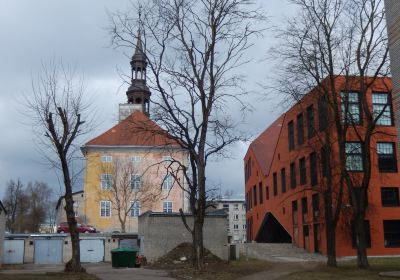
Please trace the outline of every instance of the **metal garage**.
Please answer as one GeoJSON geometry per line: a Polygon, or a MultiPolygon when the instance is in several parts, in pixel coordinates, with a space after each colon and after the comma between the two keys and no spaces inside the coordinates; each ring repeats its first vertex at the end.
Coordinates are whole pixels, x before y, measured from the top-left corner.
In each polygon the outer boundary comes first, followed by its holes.
{"type": "Polygon", "coordinates": [[[80,242],[80,252],[81,262],[90,262],[88,263],[100,262],[104,261],[104,239],[81,239],[80,242]]]}
{"type": "Polygon", "coordinates": [[[24,240],[4,240],[3,262],[5,264],[22,264],[24,260],[24,240]]]}
{"type": "Polygon", "coordinates": [[[34,242],[34,264],[58,264],[62,263],[63,257],[63,239],[36,239],[34,242]]]}

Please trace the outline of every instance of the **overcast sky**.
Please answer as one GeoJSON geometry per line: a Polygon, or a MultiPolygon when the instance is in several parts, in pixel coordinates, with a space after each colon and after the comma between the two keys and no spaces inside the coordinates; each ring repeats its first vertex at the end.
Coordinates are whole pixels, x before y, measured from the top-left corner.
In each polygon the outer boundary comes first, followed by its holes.
{"type": "MultiPolygon", "coordinates": [[[[129,73],[129,61],[122,52],[110,47],[110,39],[105,29],[108,24],[107,10],[121,10],[130,5],[129,1],[125,0],[112,1],[108,0],[70,0],[66,1],[42,0],[2,0],[0,4],[0,127],[1,131],[0,142],[0,198],[2,197],[8,180],[20,178],[24,182],[39,180],[46,182],[59,194],[60,184],[55,172],[43,164],[35,146],[31,128],[29,122],[23,114],[24,108],[21,104],[22,95],[29,96],[31,89],[31,76],[37,73],[42,61],[61,58],[66,63],[76,65],[84,75],[90,94],[95,97],[95,106],[99,111],[99,125],[87,138],[93,138],[116,124],[118,104],[126,101],[125,88],[117,72],[117,67],[129,73]]],[[[233,158],[212,162],[209,166],[207,181],[222,185],[222,190],[231,189],[238,195],[244,193],[243,157],[247,149],[247,144],[233,146],[232,153],[233,158]]],[[[279,106],[279,99],[262,98],[254,96],[251,101],[256,109],[247,118],[245,128],[251,135],[256,135],[265,129],[284,110],[279,106]]],[[[257,41],[251,52],[257,56],[253,62],[241,69],[248,77],[246,86],[255,88],[257,84],[266,80],[273,69],[270,62],[258,60],[266,56],[274,41],[271,31],[264,39],[257,41]]],[[[279,25],[285,16],[294,10],[283,0],[259,0],[270,17],[271,25],[279,25]]],[[[82,185],[77,185],[76,190],[83,189],[82,185]]],[[[81,139],[82,144],[88,139],[81,139]]]]}

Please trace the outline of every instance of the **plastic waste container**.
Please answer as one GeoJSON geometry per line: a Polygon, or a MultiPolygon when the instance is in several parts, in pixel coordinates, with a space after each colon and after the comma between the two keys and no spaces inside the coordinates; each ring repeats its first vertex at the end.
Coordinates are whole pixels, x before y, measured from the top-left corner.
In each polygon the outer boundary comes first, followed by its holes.
{"type": "Polygon", "coordinates": [[[118,248],[111,251],[112,267],[135,267],[136,261],[136,257],[137,251],[131,248],[123,247],[122,248],[118,248]]]}

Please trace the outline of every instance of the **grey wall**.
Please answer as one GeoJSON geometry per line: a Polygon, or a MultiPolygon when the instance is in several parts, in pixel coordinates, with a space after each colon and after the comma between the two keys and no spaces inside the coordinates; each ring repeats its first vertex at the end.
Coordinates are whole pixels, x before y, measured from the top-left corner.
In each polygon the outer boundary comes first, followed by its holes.
{"type": "Polygon", "coordinates": [[[391,62],[391,69],[394,89],[393,90],[393,101],[398,137],[400,137],[400,0],[385,0],[386,15],[387,19],[387,24],[389,40],[389,50],[391,62]]]}
{"type": "MultiPolygon", "coordinates": [[[[192,242],[192,238],[191,235],[184,226],[180,216],[175,214],[167,215],[168,214],[162,215],[145,213],[139,217],[139,234],[143,239],[143,253],[149,262],[152,262],[161,257],[183,242],[192,242]]],[[[222,215],[220,216],[206,216],[205,222],[203,230],[204,236],[204,247],[211,251],[215,255],[226,261],[228,257],[227,236],[227,224],[226,215],[222,215]]],[[[188,225],[193,226],[193,217],[187,216],[188,225]]]]}

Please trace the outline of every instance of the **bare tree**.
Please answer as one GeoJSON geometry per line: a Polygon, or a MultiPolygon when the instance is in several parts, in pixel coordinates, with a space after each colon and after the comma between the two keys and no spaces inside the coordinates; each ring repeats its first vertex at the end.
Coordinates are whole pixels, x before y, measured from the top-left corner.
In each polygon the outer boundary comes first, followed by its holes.
{"type": "Polygon", "coordinates": [[[111,163],[103,163],[102,165],[100,177],[104,175],[106,177],[101,179],[102,190],[98,194],[99,201],[105,199],[111,202],[111,207],[117,214],[120,225],[120,229],[122,233],[126,233],[126,224],[129,216],[136,211],[140,211],[140,209],[151,209],[152,205],[161,197],[162,191],[157,184],[148,180],[148,177],[143,169],[138,168],[138,166],[128,158],[114,156],[111,163]]]}
{"type": "Polygon", "coordinates": [[[65,209],[68,223],[72,246],[72,259],[66,264],[65,271],[77,272],[84,271],[80,261],[79,234],[76,229],[77,222],[74,214],[72,190],[73,186],[73,180],[76,179],[72,165],[77,159],[76,151],[79,151],[78,139],[89,131],[90,127],[93,123],[90,118],[89,103],[85,102],[85,86],[82,78],[77,76],[74,69],[64,66],[62,62],[58,63],[54,61],[46,65],[44,63],[41,70],[38,74],[37,79],[32,79],[32,91],[30,95],[25,97],[29,116],[32,122],[33,131],[38,142],[38,146],[44,156],[51,166],[62,172],[65,190],[64,198],[66,202],[65,209]]]}
{"type": "Polygon", "coordinates": [[[248,107],[243,98],[248,92],[246,88],[242,86],[245,81],[244,76],[236,72],[249,61],[244,56],[252,45],[252,39],[262,33],[265,21],[265,12],[249,0],[153,0],[151,1],[142,1],[142,18],[138,21],[135,17],[138,9],[134,7],[133,11],[112,13],[110,31],[113,45],[117,47],[130,47],[135,45],[139,24],[145,36],[146,55],[152,78],[148,80],[151,87],[160,97],[152,102],[155,103],[154,118],[189,155],[189,165],[173,160],[174,172],[183,172],[187,186],[181,186],[188,194],[191,213],[194,218],[193,227],[189,227],[182,212],[182,219],[188,231],[192,234],[193,244],[194,266],[198,269],[203,269],[203,228],[206,204],[206,165],[211,156],[224,155],[230,145],[245,138],[237,129],[238,122],[230,114],[233,108],[239,117],[248,107]]]}
{"type": "Polygon", "coordinates": [[[343,187],[347,190],[353,205],[352,213],[357,241],[357,263],[360,268],[368,268],[366,233],[364,226],[364,220],[367,208],[367,196],[371,175],[371,140],[379,131],[375,125],[385,110],[374,112],[367,100],[367,93],[372,89],[378,78],[388,74],[388,49],[384,18],[383,0],[291,0],[299,9],[299,14],[288,22],[287,27],[280,34],[280,46],[274,50],[274,55],[279,58],[280,67],[278,88],[292,99],[299,100],[308,92],[315,87],[316,95],[326,107],[325,114],[327,127],[321,135],[321,141],[325,146],[325,156],[328,160],[328,175],[324,192],[326,232],[328,255],[328,265],[336,266],[335,239],[335,230],[341,209],[343,187]],[[363,151],[364,170],[358,177],[349,171],[346,152],[349,135],[355,135],[360,144],[363,151]],[[357,87],[361,104],[359,115],[349,106],[349,95],[341,93],[350,91],[357,87]],[[339,150],[337,154],[332,152],[334,146],[339,150]],[[331,172],[338,174],[339,180],[332,180],[336,178],[331,172]],[[333,197],[333,193],[338,193],[340,197],[333,197]],[[360,126],[359,118],[363,118],[363,122],[360,126]],[[335,204],[335,210],[330,206],[335,204]]]}
{"type": "Polygon", "coordinates": [[[11,232],[11,233],[15,233],[17,225],[16,224],[18,212],[20,208],[21,198],[23,194],[23,185],[19,178],[17,181],[11,180],[7,183],[7,187],[6,189],[5,196],[3,199],[4,207],[6,208],[7,212],[7,219],[6,224],[7,230],[11,232]]]}
{"type": "Polygon", "coordinates": [[[48,210],[51,206],[51,200],[53,192],[45,182],[33,182],[35,183],[29,182],[24,192],[28,198],[28,204],[26,217],[25,226],[28,231],[32,233],[39,232],[40,225],[46,222],[48,217],[48,210]]]}

